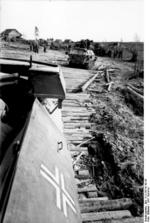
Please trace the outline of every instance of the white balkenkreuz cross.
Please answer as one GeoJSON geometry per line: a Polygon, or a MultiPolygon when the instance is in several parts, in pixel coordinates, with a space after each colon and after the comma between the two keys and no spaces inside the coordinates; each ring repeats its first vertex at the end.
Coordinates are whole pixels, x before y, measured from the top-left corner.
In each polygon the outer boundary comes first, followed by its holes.
{"type": "Polygon", "coordinates": [[[51,184],[53,185],[56,190],[56,203],[57,207],[61,210],[61,200],[62,198],[63,212],[64,214],[67,218],[67,203],[75,214],[76,213],[75,204],[72,198],[65,188],[64,179],[64,177],[62,173],[59,173],[59,170],[56,166],[55,169],[55,175],[50,172],[45,165],[42,164],[41,167],[40,172],[43,177],[51,184]]]}

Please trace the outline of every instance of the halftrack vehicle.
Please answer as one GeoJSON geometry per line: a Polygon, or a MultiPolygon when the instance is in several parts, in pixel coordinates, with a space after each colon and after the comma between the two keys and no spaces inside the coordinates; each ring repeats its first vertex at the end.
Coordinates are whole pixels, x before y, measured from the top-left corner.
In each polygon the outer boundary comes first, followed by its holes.
{"type": "Polygon", "coordinates": [[[96,59],[96,57],[93,51],[91,50],[90,50],[83,48],[76,47],[76,48],[71,49],[69,53],[68,54],[68,58],[69,66],[75,66],[84,68],[89,69],[90,69],[94,66],[96,59]]]}

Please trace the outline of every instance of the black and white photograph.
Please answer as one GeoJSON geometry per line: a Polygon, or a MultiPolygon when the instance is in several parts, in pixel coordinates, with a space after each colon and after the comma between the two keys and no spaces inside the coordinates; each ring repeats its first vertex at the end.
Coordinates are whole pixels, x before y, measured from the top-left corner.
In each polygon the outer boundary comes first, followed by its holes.
{"type": "MultiPolygon", "coordinates": [[[[144,51],[145,39],[144,32],[144,0],[0,0],[0,204],[0,223],[142,223],[150,222],[150,185],[148,167],[149,152],[145,152],[144,129],[145,105],[144,82],[144,51]]],[[[147,87],[150,80],[146,80],[147,87]]],[[[146,141],[149,141],[146,133],[146,141]]]]}

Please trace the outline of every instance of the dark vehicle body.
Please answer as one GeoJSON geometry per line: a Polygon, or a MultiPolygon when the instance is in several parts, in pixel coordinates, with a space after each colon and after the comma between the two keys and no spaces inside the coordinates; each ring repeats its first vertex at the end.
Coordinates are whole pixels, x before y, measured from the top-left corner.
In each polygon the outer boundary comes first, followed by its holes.
{"type": "Polygon", "coordinates": [[[76,47],[76,48],[71,49],[69,53],[68,54],[68,58],[69,56],[68,61],[70,66],[74,66],[81,67],[88,69],[90,69],[94,66],[96,59],[94,52],[91,50],[86,49],[84,48],[80,48],[76,47]]]}
{"type": "Polygon", "coordinates": [[[65,90],[61,73],[59,67],[52,65],[46,65],[43,63],[7,59],[0,59],[0,116],[0,177],[1,181],[0,188],[0,196],[1,200],[0,213],[0,223],[45,223],[49,222],[54,223],[76,223],[81,222],[80,218],[76,187],[75,185],[71,159],[63,133],[56,124],[52,116],[56,111],[61,109],[62,100],[65,100],[65,90]],[[43,104],[44,99],[57,101],[56,106],[50,113],[43,104]]]}

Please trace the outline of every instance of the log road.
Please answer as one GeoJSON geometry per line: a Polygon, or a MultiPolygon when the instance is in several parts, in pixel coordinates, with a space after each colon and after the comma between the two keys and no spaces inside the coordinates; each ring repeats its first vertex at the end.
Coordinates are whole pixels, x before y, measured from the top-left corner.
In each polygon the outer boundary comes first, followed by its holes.
{"type": "MultiPolygon", "coordinates": [[[[128,198],[115,199],[111,200],[107,197],[100,197],[96,186],[93,182],[88,166],[78,166],[78,161],[80,161],[81,155],[84,154],[88,157],[88,144],[93,137],[90,132],[91,126],[89,119],[90,115],[95,112],[94,108],[90,102],[90,95],[86,91],[82,92],[82,91],[78,92],[79,89],[82,90],[82,86],[84,86],[87,81],[95,75],[90,71],[82,69],[77,69],[65,67],[62,66],[62,68],[66,84],[66,98],[63,102],[63,107],[62,112],[64,127],[64,133],[66,137],[68,143],[68,147],[73,158],[73,166],[75,171],[75,179],[77,183],[79,201],[82,219],[83,223],[89,222],[110,223],[140,223],[144,222],[142,217],[133,217],[129,209],[132,203],[132,200],[128,198]],[[76,154],[77,155],[75,160],[74,158],[76,154]]],[[[58,52],[50,51],[46,54],[43,53],[35,55],[33,52],[33,59],[42,61],[47,62],[51,59],[56,59],[57,61],[58,57],[61,59],[65,57],[58,52]],[[54,58],[54,53],[56,54],[54,58]]],[[[15,57],[28,59],[31,53],[27,51],[26,53],[15,49],[15,50],[6,49],[6,45],[3,51],[5,51],[0,54],[10,57],[15,57]]],[[[103,60],[100,61],[103,63],[103,60]]],[[[97,89],[94,90],[97,92],[97,89]]]]}
{"type": "Polygon", "coordinates": [[[90,115],[95,112],[90,101],[90,95],[86,92],[77,92],[93,75],[91,71],[86,70],[62,67],[63,72],[66,84],[66,98],[63,104],[62,114],[64,126],[64,133],[66,137],[69,149],[71,153],[72,157],[76,157],[73,162],[73,166],[75,171],[75,176],[77,184],[80,209],[81,210],[82,222],[87,223],[87,222],[112,223],[142,223],[143,221],[142,217],[133,217],[130,211],[130,208],[132,204],[132,199],[128,198],[115,199],[111,200],[107,197],[99,197],[98,191],[95,184],[93,182],[88,167],[84,166],[78,166],[78,163],[82,155],[84,154],[88,157],[88,143],[93,137],[90,132],[91,124],[89,120],[90,115]]]}

